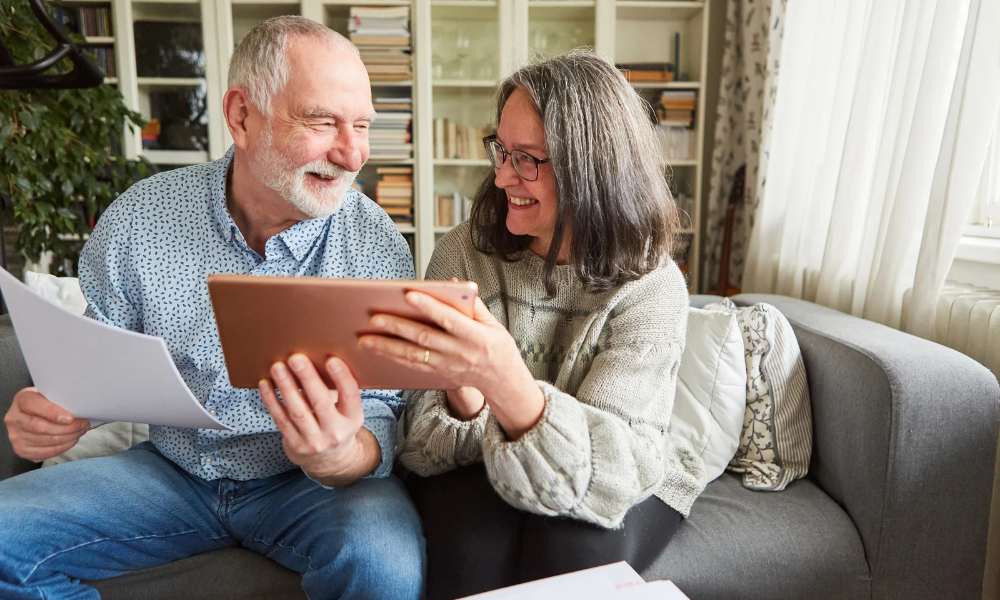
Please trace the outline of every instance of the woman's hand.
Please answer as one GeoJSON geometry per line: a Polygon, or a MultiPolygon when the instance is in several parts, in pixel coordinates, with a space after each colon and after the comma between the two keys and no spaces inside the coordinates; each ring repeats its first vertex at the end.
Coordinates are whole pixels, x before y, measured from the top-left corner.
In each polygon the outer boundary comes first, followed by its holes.
{"type": "MultiPolygon", "coordinates": [[[[370,328],[387,335],[369,334],[359,338],[359,345],[409,368],[438,374],[447,381],[446,389],[455,390],[469,386],[481,391],[494,414],[509,437],[516,438],[532,427],[540,417],[544,408],[544,398],[522,358],[514,340],[501,323],[496,320],[480,299],[476,299],[473,318],[468,317],[453,307],[426,294],[414,291],[406,293],[406,301],[438,327],[403,317],[378,313],[370,319],[370,328]]],[[[449,405],[460,417],[475,408],[474,397],[466,392],[449,392],[449,405]]]]}

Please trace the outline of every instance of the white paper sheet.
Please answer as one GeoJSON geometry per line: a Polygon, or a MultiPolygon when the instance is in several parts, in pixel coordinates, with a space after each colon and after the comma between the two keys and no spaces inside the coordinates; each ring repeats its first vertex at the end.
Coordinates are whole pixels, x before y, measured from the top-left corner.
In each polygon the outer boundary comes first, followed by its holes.
{"type": "Polygon", "coordinates": [[[622,561],[606,565],[509,587],[468,597],[464,600],[551,600],[555,598],[572,598],[576,600],[604,600],[615,597],[619,590],[642,585],[646,583],[627,562],[622,561]]]}
{"type": "Polygon", "coordinates": [[[122,421],[195,428],[230,429],[210,415],[190,392],[176,368],[162,339],[108,326],[89,318],[75,315],[39,297],[9,273],[0,267],[0,288],[10,313],[21,349],[35,385],[47,398],[65,408],[78,417],[103,421],[122,421]]]}
{"type": "Polygon", "coordinates": [[[683,593],[671,581],[652,581],[636,586],[624,588],[618,591],[612,600],[691,600],[683,593]]]}

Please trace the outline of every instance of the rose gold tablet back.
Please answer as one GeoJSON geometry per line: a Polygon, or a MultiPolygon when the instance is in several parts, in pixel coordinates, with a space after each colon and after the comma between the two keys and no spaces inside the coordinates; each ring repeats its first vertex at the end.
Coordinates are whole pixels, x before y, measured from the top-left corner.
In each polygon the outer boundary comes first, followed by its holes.
{"type": "Polygon", "coordinates": [[[434,375],[410,369],[362,349],[357,344],[358,335],[369,330],[367,325],[371,315],[380,312],[416,318],[417,314],[404,300],[405,291],[419,290],[453,306],[468,316],[473,314],[477,288],[474,282],[355,280],[304,277],[274,277],[235,275],[210,275],[207,281],[231,384],[238,388],[256,388],[260,379],[269,377],[269,367],[298,351],[308,356],[328,383],[332,385],[322,365],[330,355],[341,357],[349,366],[362,388],[400,389],[439,389],[447,386],[434,375]]]}

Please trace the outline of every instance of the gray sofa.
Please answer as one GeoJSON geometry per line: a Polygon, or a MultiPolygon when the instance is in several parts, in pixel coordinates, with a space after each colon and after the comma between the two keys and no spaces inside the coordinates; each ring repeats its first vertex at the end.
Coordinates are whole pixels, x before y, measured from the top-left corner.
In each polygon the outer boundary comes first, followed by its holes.
{"type": "MultiPolygon", "coordinates": [[[[814,447],[810,474],[779,494],[748,491],[729,473],[711,484],[658,560],[642,574],[648,579],[672,579],[693,600],[717,598],[764,599],[787,598],[980,598],[994,466],[1000,387],[991,373],[964,355],[922,339],[802,301],[781,297],[744,295],[734,299],[740,304],[767,301],[777,306],[794,325],[809,377],[814,425],[814,447]]],[[[301,598],[297,576],[248,551],[231,548],[97,583],[105,599],[124,598],[301,598]]],[[[12,394],[30,382],[8,323],[0,322],[0,409],[5,411],[12,394]]],[[[10,477],[34,466],[12,456],[5,434],[0,443],[0,477],[10,477]]],[[[693,297],[692,304],[701,305],[711,298],[693,297]]]]}

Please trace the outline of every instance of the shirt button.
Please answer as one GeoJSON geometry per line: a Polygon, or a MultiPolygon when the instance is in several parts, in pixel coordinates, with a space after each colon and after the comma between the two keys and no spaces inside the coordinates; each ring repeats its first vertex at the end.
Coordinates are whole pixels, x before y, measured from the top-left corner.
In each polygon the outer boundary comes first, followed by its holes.
{"type": "Polygon", "coordinates": [[[211,416],[217,416],[217,411],[214,409],[209,409],[208,411],[211,416]]]}

